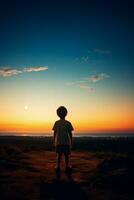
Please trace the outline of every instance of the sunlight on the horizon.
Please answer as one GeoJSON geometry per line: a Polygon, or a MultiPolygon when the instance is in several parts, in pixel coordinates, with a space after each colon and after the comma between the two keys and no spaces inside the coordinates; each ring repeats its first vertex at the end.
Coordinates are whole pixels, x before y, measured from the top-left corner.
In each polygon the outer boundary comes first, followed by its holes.
{"type": "Polygon", "coordinates": [[[6,98],[4,102],[0,107],[1,112],[0,115],[0,131],[30,131],[51,132],[53,124],[58,118],[56,114],[56,110],[58,106],[63,105],[62,102],[64,102],[64,106],[66,106],[68,110],[67,120],[71,121],[75,129],[75,132],[87,132],[112,131],[128,130],[133,129],[133,115],[132,108],[133,104],[129,102],[129,104],[125,102],[126,103],[122,103],[115,101],[107,103],[105,97],[105,101],[100,98],[98,102],[98,96],[90,96],[90,101],[87,99],[82,101],[81,97],[79,97],[79,102],[76,102],[76,98],[72,95],[68,95],[68,99],[61,99],[57,97],[54,100],[52,95],[50,99],[46,98],[45,94],[43,94],[41,99],[37,98],[35,94],[31,94],[32,98],[28,101],[27,95],[24,94],[23,98],[20,99],[19,97],[12,101],[6,98]]]}

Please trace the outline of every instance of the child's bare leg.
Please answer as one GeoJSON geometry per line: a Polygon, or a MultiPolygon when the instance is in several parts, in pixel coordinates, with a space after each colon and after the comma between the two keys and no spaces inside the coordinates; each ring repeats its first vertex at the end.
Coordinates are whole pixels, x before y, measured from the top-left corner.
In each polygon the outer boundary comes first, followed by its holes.
{"type": "Polygon", "coordinates": [[[68,154],[64,154],[65,158],[65,166],[67,170],[69,167],[69,155],[68,154]]]}
{"type": "Polygon", "coordinates": [[[57,168],[60,169],[61,162],[62,156],[62,154],[60,153],[58,153],[57,158],[57,168]]]}

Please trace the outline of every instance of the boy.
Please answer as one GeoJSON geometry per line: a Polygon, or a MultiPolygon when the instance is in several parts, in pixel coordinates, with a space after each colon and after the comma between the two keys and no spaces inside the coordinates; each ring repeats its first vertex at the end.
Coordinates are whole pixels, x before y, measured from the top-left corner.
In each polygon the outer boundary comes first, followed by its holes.
{"type": "Polygon", "coordinates": [[[56,149],[57,157],[57,164],[56,171],[59,172],[60,172],[61,162],[62,154],[64,154],[65,162],[65,172],[67,172],[71,169],[69,165],[69,156],[71,152],[72,142],[72,131],[74,130],[71,123],[69,121],[65,120],[66,114],[67,116],[67,110],[64,106],[60,106],[57,110],[57,115],[59,116],[60,120],[56,121],[54,125],[52,130],[54,131],[54,145],[56,149]]]}

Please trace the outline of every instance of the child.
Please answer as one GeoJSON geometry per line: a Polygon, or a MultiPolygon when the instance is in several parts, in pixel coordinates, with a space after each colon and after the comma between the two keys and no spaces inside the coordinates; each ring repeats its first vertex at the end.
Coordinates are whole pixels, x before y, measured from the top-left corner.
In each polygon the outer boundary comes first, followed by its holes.
{"type": "Polygon", "coordinates": [[[57,110],[57,115],[59,116],[60,120],[56,121],[53,127],[54,135],[54,145],[56,149],[57,157],[57,166],[56,171],[59,172],[60,172],[61,162],[62,154],[64,154],[65,162],[65,172],[67,172],[71,169],[69,165],[69,156],[71,152],[72,142],[72,131],[74,130],[71,123],[69,121],[65,120],[65,118],[67,114],[67,110],[64,106],[60,106],[57,110]]]}

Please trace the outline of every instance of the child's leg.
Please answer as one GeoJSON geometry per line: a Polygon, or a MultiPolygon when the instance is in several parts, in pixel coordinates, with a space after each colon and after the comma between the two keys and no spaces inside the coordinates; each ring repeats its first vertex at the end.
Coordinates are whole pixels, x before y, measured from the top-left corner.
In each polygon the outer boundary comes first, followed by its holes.
{"type": "Polygon", "coordinates": [[[65,160],[65,166],[67,170],[69,167],[69,154],[64,154],[65,160]]]}
{"type": "Polygon", "coordinates": [[[60,169],[61,161],[62,157],[62,153],[58,153],[57,156],[57,168],[60,169]]]}

